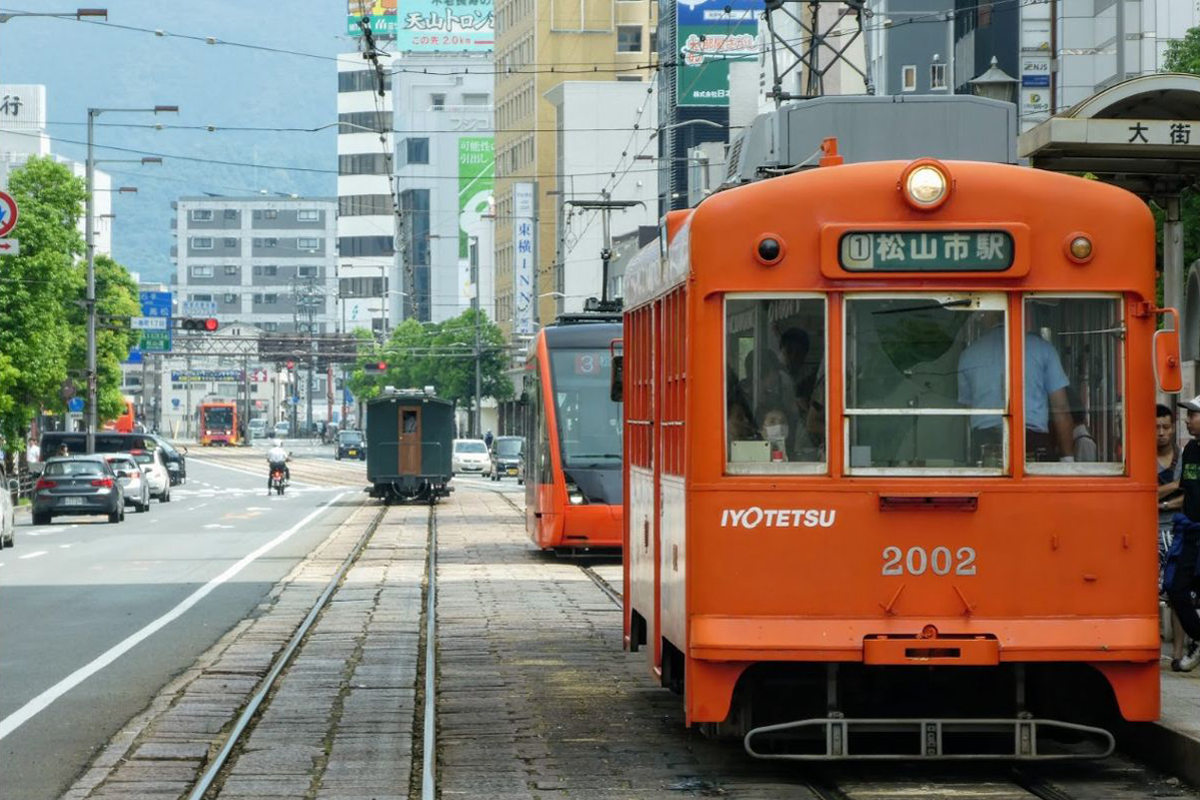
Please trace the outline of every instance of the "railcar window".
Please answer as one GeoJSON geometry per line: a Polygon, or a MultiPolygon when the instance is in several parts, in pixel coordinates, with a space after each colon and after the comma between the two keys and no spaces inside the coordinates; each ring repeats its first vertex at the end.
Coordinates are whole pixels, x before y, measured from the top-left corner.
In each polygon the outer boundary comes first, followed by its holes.
{"type": "Polygon", "coordinates": [[[867,474],[876,471],[904,474],[960,474],[964,471],[1002,475],[1006,467],[1008,374],[1005,301],[1003,294],[960,294],[850,298],[846,302],[845,380],[848,459],[850,473],[867,474]]]}
{"type": "Polygon", "coordinates": [[[815,473],[825,471],[825,393],[823,375],[825,352],[825,300],[818,297],[762,297],[731,295],[726,298],[725,352],[726,356],[726,419],[727,473],[752,474],[775,472],[815,473]]]}
{"type": "Polygon", "coordinates": [[[611,400],[608,389],[611,379],[611,357],[607,349],[572,349],[552,350],[550,354],[552,393],[554,397],[562,460],[564,468],[620,468],[622,459],[621,404],[611,400]]]}
{"type": "Polygon", "coordinates": [[[1024,323],[1026,331],[1025,384],[1027,426],[1031,431],[1035,426],[1046,432],[1034,442],[1032,432],[1027,437],[1027,472],[1046,474],[1122,474],[1124,458],[1124,351],[1125,333],[1121,299],[1114,297],[1073,297],[1034,295],[1024,299],[1024,323]]]}

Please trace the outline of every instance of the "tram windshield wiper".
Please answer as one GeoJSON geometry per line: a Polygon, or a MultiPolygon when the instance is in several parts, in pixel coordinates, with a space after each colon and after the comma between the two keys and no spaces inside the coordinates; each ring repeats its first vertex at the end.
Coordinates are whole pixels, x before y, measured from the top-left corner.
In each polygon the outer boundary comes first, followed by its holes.
{"type": "Polygon", "coordinates": [[[885,315],[937,309],[960,307],[971,307],[976,301],[969,298],[963,298],[944,302],[873,311],[871,315],[885,315]]]}

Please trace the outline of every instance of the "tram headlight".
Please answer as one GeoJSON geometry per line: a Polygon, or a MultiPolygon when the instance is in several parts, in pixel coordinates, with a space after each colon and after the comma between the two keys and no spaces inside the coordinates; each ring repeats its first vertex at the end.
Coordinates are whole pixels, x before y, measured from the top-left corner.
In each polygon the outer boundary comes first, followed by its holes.
{"type": "Polygon", "coordinates": [[[941,164],[930,159],[925,159],[909,164],[902,175],[901,188],[907,202],[913,207],[919,210],[932,210],[941,206],[946,200],[950,192],[951,182],[948,172],[941,164]]]}
{"type": "Polygon", "coordinates": [[[569,503],[572,505],[581,505],[586,503],[586,499],[577,486],[571,483],[567,483],[567,492],[569,503]]]}
{"type": "Polygon", "coordinates": [[[1066,254],[1070,260],[1078,264],[1084,264],[1091,260],[1094,253],[1094,246],[1091,237],[1083,233],[1073,233],[1065,240],[1065,248],[1066,254]]]}

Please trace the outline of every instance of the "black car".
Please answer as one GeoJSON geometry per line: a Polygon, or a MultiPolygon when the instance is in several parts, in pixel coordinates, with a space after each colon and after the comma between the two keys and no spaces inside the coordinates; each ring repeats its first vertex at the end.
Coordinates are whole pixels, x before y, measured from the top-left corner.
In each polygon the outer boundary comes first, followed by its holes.
{"type": "Polygon", "coordinates": [[[122,485],[111,466],[102,455],[55,457],[45,460],[41,476],[34,487],[32,511],[32,520],[35,525],[49,524],[55,515],[86,515],[107,514],[110,524],[124,520],[124,498],[122,485]]]}
{"type": "Polygon", "coordinates": [[[349,430],[340,431],[337,435],[335,459],[340,460],[344,458],[353,458],[366,461],[366,444],[362,433],[358,431],[349,430]]]}
{"type": "Polygon", "coordinates": [[[185,456],[188,448],[183,447],[182,452],[161,436],[154,434],[154,438],[162,452],[163,460],[167,469],[171,486],[179,485],[186,482],[186,467],[185,456]]]}
{"type": "MultiPolygon", "coordinates": [[[[123,433],[104,431],[95,434],[95,453],[128,453],[137,450],[151,451],[161,449],[172,487],[186,481],[185,449],[182,453],[159,435],[147,433],[123,433]]],[[[43,462],[60,455],[63,447],[67,448],[69,455],[86,455],[86,434],[78,432],[50,432],[44,434],[40,443],[40,451],[43,462]]]]}
{"type": "Polygon", "coordinates": [[[493,441],[491,451],[491,479],[498,482],[503,476],[520,477],[521,460],[524,442],[523,437],[511,436],[500,436],[493,441]]]}

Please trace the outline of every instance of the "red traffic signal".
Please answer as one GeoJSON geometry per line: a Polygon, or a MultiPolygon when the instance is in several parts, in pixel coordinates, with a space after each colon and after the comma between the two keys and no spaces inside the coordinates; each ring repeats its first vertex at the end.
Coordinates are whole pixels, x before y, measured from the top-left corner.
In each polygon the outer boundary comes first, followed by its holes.
{"type": "Polygon", "coordinates": [[[288,361],[287,360],[286,365],[287,370],[293,370],[295,367],[295,362],[293,361],[288,361]]]}
{"type": "Polygon", "coordinates": [[[213,333],[219,329],[219,321],[215,318],[185,318],[181,320],[181,330],[198,332],[213,333]]]}
{"type": "Polygon", "coordinates": [[[382,374],[387,372],[388,368],[387,362],[383,361],[364,364],[364,372],[367,374],[382,374]]]}

